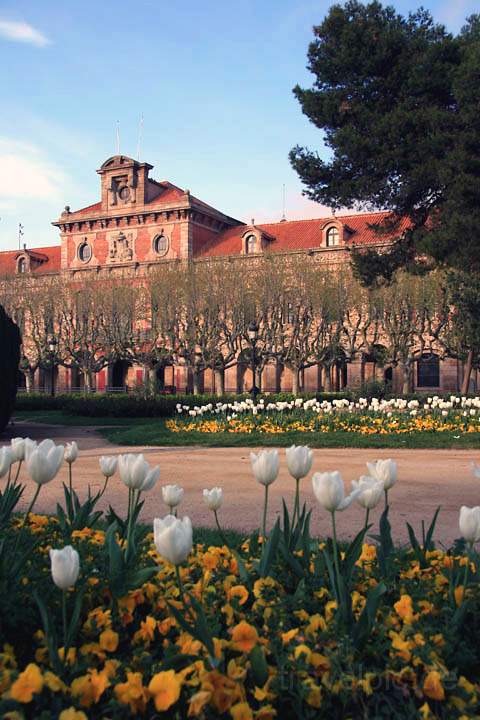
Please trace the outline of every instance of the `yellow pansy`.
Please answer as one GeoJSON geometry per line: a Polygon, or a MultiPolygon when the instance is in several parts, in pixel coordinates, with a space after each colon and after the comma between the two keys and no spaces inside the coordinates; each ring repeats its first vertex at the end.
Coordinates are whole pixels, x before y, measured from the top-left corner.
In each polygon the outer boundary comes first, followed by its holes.
{"type": "Polygon", "coordinates": [[[149,684],[148,689],[154,700],[155,708],[162,712],[168,709],[177,702],[180,696],[181,686],[181,682],[174,670],[168,670],[160,672],[153,676],[149,684]]]}
{"type": "Polygon", "coordinates": [[[257,631],[254,627],[245,621],[243,620],[232,629],[232,642],[235,649],[248,654],[258,642],[259,638],[257,631]]]}
{"type": "Polygon", "coordinates": [[[144,713],[149,696],[147,689],[143,685],[143,677],[141,673],[137,672],[127,672],[127,680],[123,683],[117,684],[114,689],[115,695],[120,704],[129,705],[132,714],[144,713]]]}
{"type": "Polygon", "coordinates": [[[426,696],[434,700],[440,701],[445,699],[445,692],[441,681],[441,677],[439,672],[435,670],[431,670],[427,675],[424,681],[423,686],[423,691],[426,696]]]}
{"type": "Polygon", "coordinates": [[[37,665],[30,662],[11,687],[10,694],[13,699],[21,703],[29,703],[33,700],[33,695],[41,692],[44,682],[41,671],[37,665]]]}

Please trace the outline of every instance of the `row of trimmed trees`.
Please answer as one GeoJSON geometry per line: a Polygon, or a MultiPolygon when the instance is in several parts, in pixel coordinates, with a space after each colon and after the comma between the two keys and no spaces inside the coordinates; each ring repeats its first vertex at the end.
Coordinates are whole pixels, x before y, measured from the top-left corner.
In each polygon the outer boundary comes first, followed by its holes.
{"type": "Polygon", "coordinates": [[[422,355],[430,353],[466,361],[467,369],[476,367],[480,359],[474,315],[469,319],[467,304],[461,305],[463,296],[460,283],[450,283],[438,272],[421,278],[400,273],[392,284],[368,290],[355,281],[349,268],[327,267],[308,255],[300,254],[284,258],[269,256],[253,261],[240,260],[161,264],[144,277],[120,276],[107,279],[92,276],[79,282],[66,276],[20,277],[1,281],[0,301],[23,332],[21,371],[25,374],[27,390],[32,387],[35,370],[57,364],[76,370],[83,376],[86,391],[91,388],[95,374],[118,359],[144,367],[152,388],[159,368],[182,363],[192,370],[194,393],[200,392],[202,372],[210,368],[215,374],[219,395],[224,391],[225,371],[239,362],[247,362],[252,352],[247,330],[251,321],[258,323],[257,356],[258,386],[264,366],[273,361],[292,371],[294,393],[298,391],[300,371],[316,364],[322,367],[325,389],[331,388],[332,367],[342,363],[369,358],[381,365],[399,366],[402,370],[404,392],[410,390],[413,365],[422,355]],[[48,345],[52,335],[56,341],[54,357],[48,345]],[[454,299],[452,288],[458,289],[454,299]]]}

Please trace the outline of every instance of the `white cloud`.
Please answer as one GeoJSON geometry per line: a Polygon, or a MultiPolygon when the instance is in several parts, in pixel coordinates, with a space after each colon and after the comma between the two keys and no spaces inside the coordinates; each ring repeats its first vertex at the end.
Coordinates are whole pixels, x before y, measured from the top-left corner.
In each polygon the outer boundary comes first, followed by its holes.
{"type": "Polygon", "coordinates": [[[23,42],[35,45],[39,47],[43,47],[49,44],[48,38],[42,33],[26,22],[4,20],[0,19],[0,36],[18,42],[23,42]]]}
{"type": "Polygon", "coordinates": [[[0,174],[0,203],[9,198],[22,199],[39,199],[45,201],[60,202],[65,191],[66,176],[62,170],[52,162],[36,147],[32,145],[3,137],[0,137],[0,166],[2,170],[0,174]]]}

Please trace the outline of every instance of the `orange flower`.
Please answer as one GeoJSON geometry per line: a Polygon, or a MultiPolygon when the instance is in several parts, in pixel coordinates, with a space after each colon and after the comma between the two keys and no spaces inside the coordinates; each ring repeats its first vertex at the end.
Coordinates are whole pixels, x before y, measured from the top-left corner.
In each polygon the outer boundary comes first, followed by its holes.
{"type": "Polygon", "coordinates": [[[116,685],[114,689],[117,700],[122,704],[129,705],[132,714],[144,713],[148,699],[148,690],[142,685],[143,678],[141,673],[137,672],[127,672],[127,682],[116,685]]]}
{"type": "Polygon", "coordinates": [[[73,706],[69,708],[64,710],[60,714],[58,720],[88,720],[88,719],[84,712],[76,710],[73,706]]]}
{"type": "Polygon", "coordinates": [[[75,679],[71,685],[71,689],[73,697],[80,697],[80,704],[85,707],[89,708],[92,704],[96,704],[105,690],[110,684],[108,678],[104,673],[100,673],[95,669],[88,671],[88,674],[75,679]]]}
{"type": "Polygon", "coordinates": [[[242,621],[233,628],[232,635],[232,641],[235,649],[248,654],[255,646],[258,642],[259,639],[257,631],[253,626],[242,620],[242,621]]]}
{"type": "Polygon", "coordinates": [[[174,670],[160,672],[153,676],[149,684],[148,689],[153,697],[156,709],[159,711],[165,711],[177,702],[180,695],[181,683],[174,670]]]}
{"type": "Polygon", "coordinates": [[[12,685],[10,693],[12,698],[13,699],[21,703],[29,703],[32,701],[34,693],[40,693],[43,687],[44,681],[39,667],[35,663],[30,663],[12,685]]]}
{"type": "Polygon", "coordinates": [[[109,629],[107,629],[101,633],[99,640],[100,647],[104,650],[111,652],[115,652],[118,647],[119,641],[119,637],[117,633],[109,629]]]}
{"type": "Polygon", "coordinates": [[[424,681],[423,687],[423,691],[426,696],[432,699],[441,701],[445,699],[445,692],[443,686],[441,682],[441,677],[439,671],[431,670],[427,675],[424,681]]]}
{"type": "Polygon", "coordinates": [[[404,622],[406,624],[411,624],[414,618],[413,611],[412,600],[410,596],[405,594],[401,596],[400,600],[394,604],[394,608],[397,613],[404,622]]]}
{"type": "Polygon", "coordinates": [[[247,589],[242,585],[237,585],[232,587],[231,587],[228,593],[228,598],[230,601],[234,598],[238,598],[239,605],[243,605],[248,600],[249,594],[247,589]]]}
{"type": "Polygon", "coordinates": [[[251,709],[247,702],[236,703],[230,710],[230,713],[233,719],[234,720],[253,720],[253,714],[251,709]]]}

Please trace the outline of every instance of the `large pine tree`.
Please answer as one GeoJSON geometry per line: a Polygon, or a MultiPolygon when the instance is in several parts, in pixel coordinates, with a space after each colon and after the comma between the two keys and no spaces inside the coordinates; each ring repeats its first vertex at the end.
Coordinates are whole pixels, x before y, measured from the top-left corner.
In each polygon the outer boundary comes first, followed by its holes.
{"type": "Polygon", "coordinates": [[[372,250],[354,254],[357,273],[367,283],[376,278],[390,278],[399,266],[414,270],[436,265],[480,271],[480,243],[477,238],[480,228],[480,17],[470,17],[460,34],[454,36],[423,10],[405,17],[377,2],[366,5],[351,0],[344,5],[333,5],[322,24],[314,28],[315,38],[308,50],[308,67],[315,77],[311,89],[293,88],[306,116],[322,131],[329,153],[328,159],[322,159],[317,152],[298,146],[291,151],[290,158],[311,199],[334,208],[383,209],[391,211],[390,227],[397,239],[388,253],[379,255],[372,250]],[[409,217],[409,229],[399,222],[409,217]]]}

